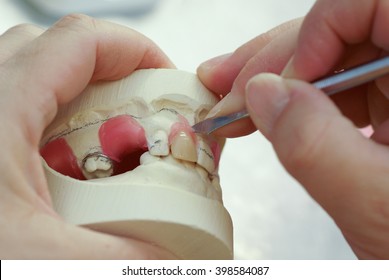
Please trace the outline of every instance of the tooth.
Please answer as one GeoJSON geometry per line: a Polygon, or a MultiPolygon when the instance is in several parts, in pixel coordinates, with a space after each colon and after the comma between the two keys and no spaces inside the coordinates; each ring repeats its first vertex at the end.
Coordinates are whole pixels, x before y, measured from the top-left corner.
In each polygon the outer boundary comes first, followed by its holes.
{"type": "Polygon", "coordinates": [[[160,158],[156,156],[151,155],[149,152],[146,152],[142,154],[140,158],[140,164],[143,165],[147,165],[147,164],[155,162],[160,160],[160,158]]]}
{"type": "Polygon", "coordinates": [[[161,130],[157,130],[152,136],[147,139],[150,154],[154,156],[165,156],[169,155],[168,137],[166,132],[161,130]]]}
{"type": "Polygon", "coordinates": [[[211,149],[208,144],[206,144],[204,140],[200,138],[199,137],[197,151],[198,151],[198,155],[197,164],[201,166],[205,169],[210,173],[213,173],[215,169],[215,160],[211,149]]]}
{"type": "Polygon", "coordinates": [[[85,177],[88,179],[100,178],[107,177],[111,176],[113,173],[113,168],[112,163],[110,159],[103,155],[91,155],[93,156],[88,156],[84,161],[83,168],[85,177]]]}
{"type": "Polygon", "coordinates": [[[197,160],[197,155],[196,146],[192,137],[185,132],[183,131],[179,131],[173,138],[171,142],[171,151],[173,156],[177,159],[179,159],[192,162],[196,162],[197,160]]]}

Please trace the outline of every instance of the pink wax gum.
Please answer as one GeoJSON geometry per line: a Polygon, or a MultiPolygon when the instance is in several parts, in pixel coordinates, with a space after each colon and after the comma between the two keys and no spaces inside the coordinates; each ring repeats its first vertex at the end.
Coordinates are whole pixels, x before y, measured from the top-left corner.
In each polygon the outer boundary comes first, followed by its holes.
{"type": "Polygon", "coordinates": [[[219,143],[214,138],[209,136],[207,140],[208,144],[209,144],[214,157],[215,167],[216,168],[218,167],[221,155],[221,148],[219,143]]]}
{"type": "Polygon", "coordinates": [[[41,148],[40,153],[50,168],[66,176],[69,176],[75,179],[86,180],[78,164],[77,159],[72,150],[64,138],[59,138],[50,142],[41,148]]]}
{"type": "Polygon", "coordinates": [[[107,156],[116,161],[119,162],[125,157],[130,154],[136,151],[143,150],[147,150],[147,143],[144,128],[138,123],[130,115],[122,115],[111,118],[102,124],[99,130],[99,137],[103,153],[107,156]]]}
{"type": "Polygon", "coordinates": [[[179,133],[183,132],[185,133],[192,138],[193,142],[197,145],[197,139],[194,132],[189,123],[183,116],[179,116],[180,121],[175,123],[171,126],[168,140],[170,145],[172,141],[179,133]]]}

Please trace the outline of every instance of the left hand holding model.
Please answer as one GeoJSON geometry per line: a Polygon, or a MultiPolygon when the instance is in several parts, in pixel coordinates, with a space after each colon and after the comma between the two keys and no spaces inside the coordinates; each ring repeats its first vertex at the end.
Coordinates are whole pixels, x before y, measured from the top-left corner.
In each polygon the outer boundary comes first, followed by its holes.
{"type": "Polygon", "coordinates": [[[69,224],[56,214],[53,209],[39,153],[39,143],[44,130],[54,117],[58,106],[68,102],[77,96],[91,82],[102,80],[116,80],[128,75],[138,68],[172,68],[172,64],[159,48],[150,40],[131,29],[80,15],[70,15],[62,19],[46,31],[38,27],[30,25],[22,25],[11,28],[0,37],[0,112],[1,116],[0,129],[1,148],[0,167],[1,171],[0,182],[0,259],[156,259],[176,258],[171,253],[161,248],[138,240],[108,235],[69,224]]]}

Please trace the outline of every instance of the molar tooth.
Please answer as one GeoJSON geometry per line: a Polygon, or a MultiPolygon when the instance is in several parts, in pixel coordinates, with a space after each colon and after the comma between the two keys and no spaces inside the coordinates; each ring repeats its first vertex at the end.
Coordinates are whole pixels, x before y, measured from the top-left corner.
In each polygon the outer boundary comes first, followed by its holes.
{"type": "Polygon", "coordinates": [[[168,137],[166,132],[162,130],[157,130],[151,137],[147,139],[149,147],[149,151],[151,155],[156,156],[165,156],[169,155],[168,137]]]}
{"type": "Polygon", "coordinates": [[[87,179],[102,178],[111,176],[113,173],[113,166],[111,160],[107,157],[103,155],[99,154],[94,154],[96,155],[91,155],[86,157],[84,160],[83,167],[84,175],[87,179]]]}
{"type": "Polygon", "coordinates": [[[181,131],[175,135],[171,141],[171,150],[172,154],[176,159],[180,159],[186,161],[195,162],[197,161],[197,157],[196,146],[192,137],[185,132],[181,131]]]}
{"type": "Polygon", "coordinates": [[[211,149],[207,143],[202,139],[198,139],[198,148],[197,146],[198,155],[197,164],[201,166],[205,169],[210,173],[213,173],[216,167],[215,166],[215,160],[211,149]]]}

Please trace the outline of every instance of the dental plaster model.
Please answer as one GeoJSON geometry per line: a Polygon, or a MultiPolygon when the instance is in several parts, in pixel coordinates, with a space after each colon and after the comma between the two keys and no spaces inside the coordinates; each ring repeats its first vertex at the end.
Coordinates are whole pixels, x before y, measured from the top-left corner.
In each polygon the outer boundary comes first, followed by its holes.
{"type": "Polygon", "coordinates": [[[190,126],[202,119],[217,100],[199,81],[194,74],[172,69],[149,69],[137,71],[122,80],[91,85],[74,101],[60,108],[56,117],[47,129],[41,142],[41,155],[45,159],[44,166],[55,209],[69,222],[102,232],[143,240],[167,249],[182,259],[231,259],[233,255],[231,218],[223,205],[217,167],[224,140],[201,135],[195,135],[190,126]]]}

